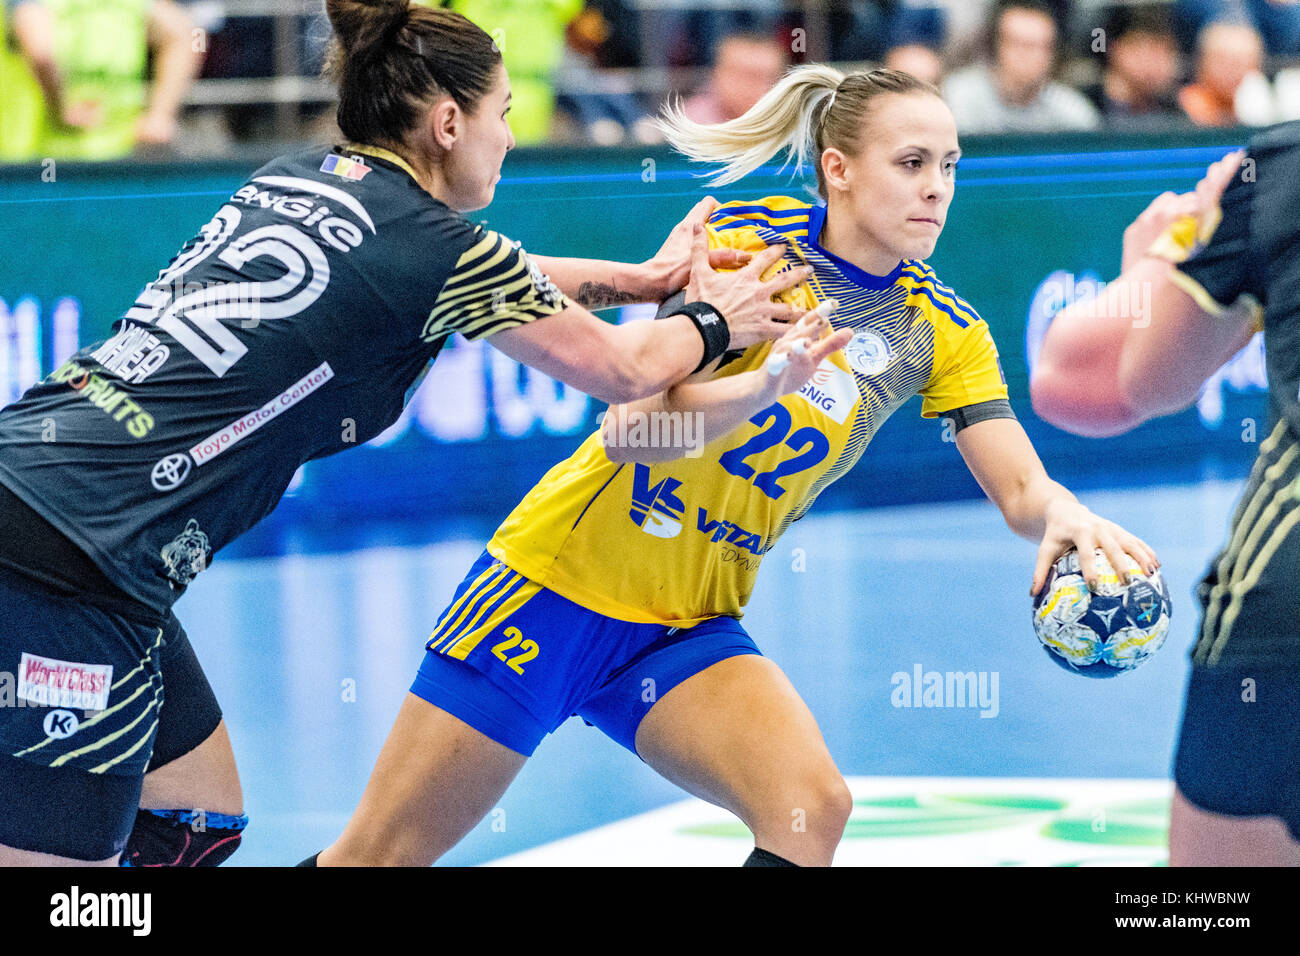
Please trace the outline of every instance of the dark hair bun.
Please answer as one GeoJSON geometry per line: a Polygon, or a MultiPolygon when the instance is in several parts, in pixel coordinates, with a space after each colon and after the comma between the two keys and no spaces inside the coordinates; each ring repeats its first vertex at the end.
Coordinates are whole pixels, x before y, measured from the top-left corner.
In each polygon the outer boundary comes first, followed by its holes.
{"type": "Polygon", "coordinates": [[[410,14],[410,0],[326,0],[326,11],[340,43],[348,55],[357,55],[368,48],[381,46],[404,25],[410,14]]]}
{"type": "Polygon", "coordinates": [[[489,35],[465,17],[446,8],[414,5],[405,0],[327,0],[326,7],[336,33],[326,58],[325,73],[339,84],[338,122],[343,134],[355,143],[379,145],[401,143],[423,113],[438,97],[450,95],[463,111],[473,112],[482,97],[494,86],[502,56],[489,35]]]}

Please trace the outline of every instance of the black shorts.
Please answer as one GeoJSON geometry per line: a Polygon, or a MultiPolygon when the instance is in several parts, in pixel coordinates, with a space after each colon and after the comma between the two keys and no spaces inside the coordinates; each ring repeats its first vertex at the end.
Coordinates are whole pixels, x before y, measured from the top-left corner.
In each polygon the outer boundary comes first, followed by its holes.
{"type": "Polygon", "coordinates": [[[1278,816],[1285,822],[1293,838],[1300,843],[1300,668],[1294,665],[1279,668],[1243,667],[1193,667],[1175,759],[1175,780],[1181,793],[1192,803],[1206,811],[1233,816],[1278,816]]]}
{"type": "Polygon", "coordinates": [[[1285,424],[1279,424],[1263,444],[1233,519],[1228,542],[1212,562],[1197,591],[1203,615],[1193,657],[1194,664],[1208,668],[1248,666],[1300,668],[1300,445],[1285,424]]]}
{"type": "Polygon", "coordinates": [[[1279,422],[1263,444],[1232,521],[1229,540],[1212,562],[1197,591],[1202,613],[1175,760],[1175,780],[1184,797],[1204,810],[1232,816],[1281,816],[1295,839],[1300,842],[1300,517],[1300,447],[1286,422],[1279,422]]]}
{"type": "Polygon", "coordinates": [[[160,621],[130,616],[60,592],[12,570],[0,566],[0,769],[0,845],[89,861],[107,859],[123,850],[135,819],[144,774],[194,749],[213,732],[222,715],[179,621],[170,613],[160,621]]]}

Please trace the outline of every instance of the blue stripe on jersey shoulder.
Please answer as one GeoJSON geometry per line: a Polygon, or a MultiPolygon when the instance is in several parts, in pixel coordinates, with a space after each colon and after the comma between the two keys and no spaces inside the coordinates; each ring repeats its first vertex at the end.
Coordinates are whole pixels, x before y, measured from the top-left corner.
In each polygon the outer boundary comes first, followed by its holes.
{"type": "Polygon", "coordinates": [[[932,267],[922,260],[906,260],[904,270],[913,269],[912,275],[919,280],[928,282],[936,289],[955,301],[961,308],[978,319],[978,311],[962,298],[949,286],[940,281],[932,267]]]}
{"type": "Polygon", "coordinates": [[[962,328],[966,328],[970,325],[969,320],[958,316],[949,305],[938,300],[930,287],[924,284],[919,284],[914,288],[928,298],[935,307],[946,315],[956,324],[962,328]]]}
{"type": "Polygon", "coordinates": [[[970,314],[971,317],[977,321],[980,319],[978,311],[965,300],[955,293],[953,289],[940,281],[933,269],[921,260],[909,260],[909,265],[921,273],[918,278],[928,279],[936,289],[955,301],[961,309],[970,314]]]}
{"type": "Polygon", "coordinates": [[[712,225],[729,220],[744,220],[759,225],[770,225],[774,222],[778,222],[782,225],[807,224],[807,209],[790,209],[786,212],[781,209],[769,209],[763,206],[738,206],[727,209],[717,209],[712,216],[708,217],[708,224],[712,225]]]}
{"type": "Polygon", "coordinates": [[[788,235],[807,235],[807,223],[792,223],[784,225],[775,225],[757,220],[746,219],[717,226],[713,228],[717,232],[746,227],[762,229],[788,235]]]}
{"type": "Polygon", "coordinates": [[[772,218],[780,219],[798,216],[806,217],[811,207],[807,206],[798,206],[788,210],[776,210],[757,204],[736,206],[725,206],[717,208],[710,219],[721,219],[744,214],[760,214],[772,218]]]}
{"type": "Polygon", "coordinates": [[[971,323],[980,321],[978,314],[961,300],[947,287],[937,282],[930,276],[918,275],[905,269],[903,274],[917,281],[916,290],[922,293],[942,312],[961,328],[967,328],[971,323]],[[959,305],[943,302],[937,297],[936,292],[952,297],[959,305]]]}

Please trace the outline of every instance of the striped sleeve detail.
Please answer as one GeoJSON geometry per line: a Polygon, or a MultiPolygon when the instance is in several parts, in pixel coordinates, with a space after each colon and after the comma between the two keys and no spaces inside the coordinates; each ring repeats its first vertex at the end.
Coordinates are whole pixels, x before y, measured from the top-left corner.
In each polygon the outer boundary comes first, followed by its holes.
{"type": "Polygon", "coordinates": [[[916,263],[911,263],[902,270],[902,274],[914,280],[914,288],[932,302],[939,311],[946,315],[961,328],[983,321],[973,307],[963,299],[955,294],[951,288],[939,282],[933,271],[927,267],[916,263]]]}
{"type": "Polygon", "coordinates": [[[800,221],[786,224],[772,223],[748,219],[729,219],[723,223],[712,227],[718,232],[745,227],[765,227],[773,232],[797,238],[806,237],[808,233],[806,222],[800,221]]]}
{"type": "Polygon", "coordinates": [[[797,215],[779,214],[764,212],[748,212],[740,214],[732,214],[716,216],[710,223],[714,228],[721,229],[740,224],[752,224],[767,225],[773,228],[788,228],[792,226],[801,226],[806,229],[807,225],[807,212],[797,215]]]}
{"type": "Polygon", "coordinates": [[[735,202],[721,205],[714,212],[708,224],[716,230],[732,228],[744,225],[758,225],[784,232],[794,227],[801,228],[806,232],[810,205],[784,196],[776,196],[753,202],[735,202]]]}
{"type": "Polygon", "coordinates": [[[432,341],[457,332],[469,339],[480,338],[560,312],[570,303],[520,247],[493,231],[483,230],[476,233],[476,241],[461,256],[450,278],[446,281],[425,324],[421,337],[424,341],[432,341]]]}
{"type": "MultiPolygon", "coordinates": [[[[1147,253],[1175,264],[1177,273],[1187,276],[1220,307],[1232,307],[1246,293],[1262,301],[1266,286],[1259,273],[1259,258],[1252,233],[1252,225],[1257,197],[1256,178],[1237,175],[1227,186],[1217,207],[1206,211],[1197,219],[1187,215],[1169,225],[1147,253]]],[[[1226,308],[1204,310],[1215,316],[1225,314],[1226,308]]]]}
{"type": "Polygon", "coordinates": [[[1176,267],[1170,274],[1171,282],[1189,295],[1204,312],[1216,318],[1248,318],[1256,332],[1263,329],[1263,308],[1261,302],[1267,284],[1260,276],[1259,258],[1253,246],[1252,227],[1256,200],[1255,179],[1237,175],[1224,191],[1220,205],[1196,218],[1185,216],[1171,224],[1146,254],[1172,262],[1176,267]]]}

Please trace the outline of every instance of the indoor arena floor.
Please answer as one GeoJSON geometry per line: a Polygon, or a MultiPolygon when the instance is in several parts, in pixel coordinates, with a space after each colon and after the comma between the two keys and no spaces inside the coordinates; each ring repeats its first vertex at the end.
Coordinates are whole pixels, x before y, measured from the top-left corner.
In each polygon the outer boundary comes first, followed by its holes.
{"type": "MultiPolygon", "coordinates": [[[[1191,590],[1223,536],[1240,483],[1210,482],[1080,494],[1086,505],[1144,537],[1158,552],[1175,602],[1171,635],[1159,656],[1138,670],[1109,681],[1082,680],[1052,665],[1032,634],[1028,591],[1036,548],[1008,532],[994,506],[982,501],[812,514],[792,527],[765,561],[744,622],[761,649],[782,667],[807,702],[857,802],[836,863],[995,864],[1163,863],[1171,761],[1196,619],[1191,590]],[[901,675],[974,671],[986,694],[964,706],[902,707],[901,675]]],[[[423,641],[484,541],[454,538],[423,545],[218,561],[176,607],[223,706],[238,758],[251,825],[234,865],[290,865],[333,841],[354,808],[423,653],[423,641]]],[[[539,748],[495,810],[442,861],[463,865],[493,862],[554,864],[741,863],[752,845],[734,817],[687,796],[593,728],[572,718],[539,748]]]]}

